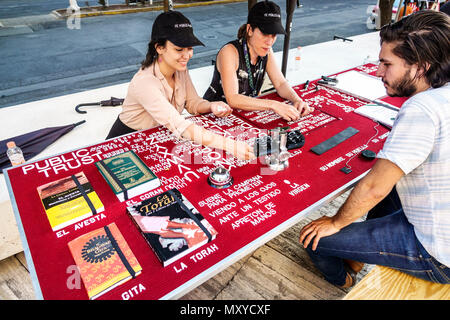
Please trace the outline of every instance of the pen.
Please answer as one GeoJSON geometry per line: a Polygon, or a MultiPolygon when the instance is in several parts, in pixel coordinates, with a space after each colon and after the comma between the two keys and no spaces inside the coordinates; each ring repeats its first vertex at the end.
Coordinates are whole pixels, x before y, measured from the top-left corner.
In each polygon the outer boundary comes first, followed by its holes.
{"type": "Polygon", "coordinates": [[[310,81],[308,80],[305,82],[304,89],[302,90],[306,91],[308,89],[310,81]]]}
{"type": "Polygon", "coordinates": [[[318,80],[317,83],[319,84],[332,86],[336,86],[336,82],[330,81],[332,82],[330,82],[323,80],[318,80]]]}
{"type": "Polygon", "coordinates": [[[328,77],[324,76],[321,76],[322,80],[326,81],[327,82],[332,82],[336,83],[339,81],[335,78],[328,77]]]}

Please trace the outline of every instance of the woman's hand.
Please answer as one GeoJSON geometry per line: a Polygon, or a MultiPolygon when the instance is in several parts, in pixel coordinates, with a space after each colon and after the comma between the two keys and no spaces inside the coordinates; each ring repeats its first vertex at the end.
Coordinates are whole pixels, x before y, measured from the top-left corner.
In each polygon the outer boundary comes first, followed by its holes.
{"type": "Polygon", "coordinates": [[[289,104],[284,103],[272,100],[269,100],[269,108],[276,113],[281,116],[284,120],[289,121],[294,121],[300,119],[300,113],[298,109],[293,106],[289,104]]]}
{"type": "Polygon", "coordinates": [[[212,102],[211,103],[211,111],[215,116],[220,117],[225,117],[232,113],[233,110],[232,109],[229,105],[221,101],[214,101],[212,102]]]}
{"type": "Polygon", "coordinates": [[[300,112],[300,116],[303,117],[307,115],[313,111],[313,108],[309,106],[306,102],[300,99],[299,100],[293,101],[293,106],[300,112]]]}
{"type": "Polygon", "coordinates": [[[227,141],[227,147],[226,151],[232,154],[240,160],[247,160],[254,159],[255,157],[253,150],[246,142],[242,141],[238,141],[229,139],[229,141],[227,141]]]}

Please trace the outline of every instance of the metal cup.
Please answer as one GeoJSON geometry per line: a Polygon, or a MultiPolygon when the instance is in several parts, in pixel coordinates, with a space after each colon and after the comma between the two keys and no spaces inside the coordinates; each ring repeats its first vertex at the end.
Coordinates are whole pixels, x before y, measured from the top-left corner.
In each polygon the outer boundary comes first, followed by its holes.
{"type": "Polygon", "coordinates": [[[286,169],[289,165],[288,160],[291,154],[287,150],[286,146],[287,140],[287,130],[279,128],[274,129],[270,130],[271,140],[271,154],[265,157],[266,163],[269,167],[269,168],[275,171],[280,171],[286,169]]]}

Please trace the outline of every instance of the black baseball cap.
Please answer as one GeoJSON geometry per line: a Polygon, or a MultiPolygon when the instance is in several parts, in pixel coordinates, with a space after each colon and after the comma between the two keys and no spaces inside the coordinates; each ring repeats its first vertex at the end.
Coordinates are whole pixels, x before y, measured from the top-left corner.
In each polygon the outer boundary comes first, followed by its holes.
{"type": "Polygon", "coordinates": [[[275,3],[271,1],[262,1],[255,4],[250,10],[248,15],[247,24],[256,25],[263,33],[268,34],[286,34],[286,33],[281,23],[281,14],[280,7],[275,3]]]}
{"type": "Polygon", "coordinates": [[[189,47],[204,45],[199,39],[195,37],[193,33],[193,29],[190,21],[181,13],[177,11],[169,10],[171,11],[164,12],[157,16],[153,24],[151,38],[152,41],[156,41],[162,39],[166,39],[170,41],[177,46],[184,48],[189,47]]]}

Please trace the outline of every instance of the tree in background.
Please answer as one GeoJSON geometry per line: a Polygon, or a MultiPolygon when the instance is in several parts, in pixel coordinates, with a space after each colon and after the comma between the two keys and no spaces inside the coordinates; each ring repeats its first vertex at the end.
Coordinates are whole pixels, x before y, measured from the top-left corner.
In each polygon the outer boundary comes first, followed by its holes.
{"type": "Polygon", "coordinates": [[[379,0],[379,8],[380,22],[380,26],[383,26],[391,22],[392,15],[392,11],[394,0],[379,0]]]}

